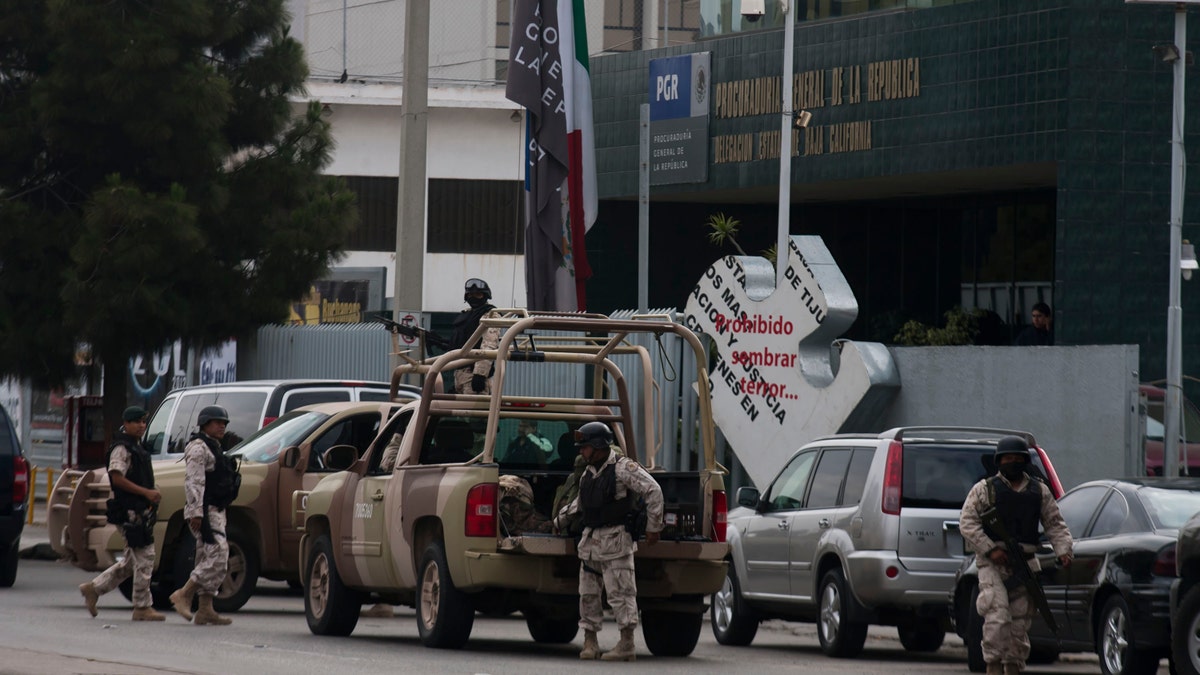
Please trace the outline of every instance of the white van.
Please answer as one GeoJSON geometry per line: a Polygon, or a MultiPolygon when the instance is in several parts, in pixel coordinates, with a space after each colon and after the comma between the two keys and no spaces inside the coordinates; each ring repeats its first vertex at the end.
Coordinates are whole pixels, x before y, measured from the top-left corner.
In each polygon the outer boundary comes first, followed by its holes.
{"type": "MultiPolygon", "coordinates": [[[[154,412],[150,420],[145,438],[154,460],[179,459],[188,440],[197,427],[197,414],[209,404],[224,407],[231,418],[227,430],[227,448],[247,438],[285,413],[305,405],[330,402],[389,401],[389,384],[385,382],[330,380],[298,380],[259,380],[180,388],[170,392],[154,412]]],[[[420,389],[402,384],[398,395],[400,400],[419,399],[420,389]]]]}

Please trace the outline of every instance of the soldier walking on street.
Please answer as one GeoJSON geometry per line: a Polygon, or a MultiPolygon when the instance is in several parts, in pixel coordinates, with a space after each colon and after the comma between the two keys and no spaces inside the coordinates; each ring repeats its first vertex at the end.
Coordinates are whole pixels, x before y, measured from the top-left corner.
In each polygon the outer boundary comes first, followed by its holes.
{"type": "Polygon", "coordinates": [[[1072,538],[1050,489],[1040,480],[1026,473],[1029,457],[1029,446],[1022,437],[1007,436],[1000,439],[994,452],[998,474],[979,481],[970,491],[963,506],[960,519],[960,532],[976,551],[979,588],[977,610],[984,619],[982,649],[988,675],[1015,675],[1023,670],[1030,651],[1028,632],[1035,609],[1025,585],[1005,584],[1013,578],[1015,565],[1021,563],[1010,559],[1003,535],[985,525],[983,515],[994,509],[1005,533],[1015,539],[1032,572],[1036,575],[1039,562],[1034,556],[1039,540],[1038,524],[1041,524],[1061,565],[1069,567],[1073,553],[1072,538]]]}
{"type": "Polygon", "coordinates": [[[636,462],[612,451],[613,433],[605,423],[596,421],[585,424],[576,432],[577,446],[587,465],[580,479],[578,496],[560,510],[554,520],[555,530],[562,531],[573,515],[582,512],[584,528],[576,550],[581,561],[579,585],[580,603],[580,625],[586,632],[580,659],[635,661],[633,632],[638,623],[637,594],[634,569],[634,552],[638,549],[626,525],[634,505],[635,495],[644,499],[647,518],[645,541],[648,546],[657,543],[663,526],[663,495],[660,487],[650,474],[636,462]],[[597,639],[603,617],[601,590],[606,592],[620,631],[620,640],[613,649],[601,655],[597,639]]]}
{"type": "MultiPolygon", "coordinates": [[[[470,309],[465,309],[455,318],[450,343],[455,348],[465,347],[469,349],[497,349],[499,344],[499,330],[493,327],[486,330],[478,343],[470,345],[465,344],[477,328],[482,317],[495,308],[488,301],[493,297],[487,282],[473,277],[464,283],[464,301],[468,303],[470,309]]],[[[471,365],[454,370],[455,392],[461,394],[487,394],[491,392],[492,361],[482,360],[471,365]]]]}
{"type": "Polygon", "coordinates": [[[133,621],[163,621],[166,617],[153,609],[150,584],[155,558],[153,535],[154,515],[162,495],[156,490],[150,455],[142,441],[147,428],[147,412],[133,405],[124,411],[122,417],[124,423],[109,449],[107,462],[108,474],[113,494],[113,510],[126,541],[123,558],[90,581],[79,586],[86,608],[93,617],[97,616],[97,603],[100,596],[117,587],[126,579],[133,577],[133,621]]]}
{"type": "Polygon", "coordinates": [[[193,434],[184,451],[186,500],[184,517],[195,538],[195,565],[186,584],[169,597],[176,611],[186,619],[193,620],[191,609],[194,596],[199,595],[199,607],[194,616],[195,625],[229,625],[231,620],[218,614],[213,607],[213,598],[227,574],[229,549],[226,532],[226,508],[237,496],[240,480],[234,460],[226,456],[220,442],[225,433],[229,418],[225,409],[216,405],[204,407],[198,415],[199,432],[193,434]]]}

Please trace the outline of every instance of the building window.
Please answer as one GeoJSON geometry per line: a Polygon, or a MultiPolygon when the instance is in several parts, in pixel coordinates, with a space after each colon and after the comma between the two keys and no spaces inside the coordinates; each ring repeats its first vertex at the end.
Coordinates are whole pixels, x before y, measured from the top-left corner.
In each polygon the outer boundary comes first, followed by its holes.
{"type": "Polygon", "coordinates": [[[523,187],[520,181],[432,179],[429,181],[428,206],[427,250],[431,253],[460,253],[523,254],[523,187]]]}

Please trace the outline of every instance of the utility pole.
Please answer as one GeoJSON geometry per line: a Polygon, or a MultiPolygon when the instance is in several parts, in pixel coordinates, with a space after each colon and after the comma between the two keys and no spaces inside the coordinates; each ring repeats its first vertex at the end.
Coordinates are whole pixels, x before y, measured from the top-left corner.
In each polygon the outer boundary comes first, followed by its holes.
{"type": "Polygon", "coordinates": [[[787,1],[784,17],[784,47],[781,107],[780,164],[779,193],[776,257],[776,289],[783,287],[785,268],[789,259],[791,169],[792,156],[791,152],[794,117],[793,102],[794,36],[795,27],[793,1],[787,1]]]}
{"type": "Polygon", "coordinates": [[[1186,6],[1178,4],[1175,11],[1175,33],[1174,44],[1176,51],[1173,67],[1174,82],[1173,89],[1171,184],[1168,332],[1166,387],[1164,413],[1164,441],[1163,476],[1179,476],[1179,446],[1181,428],[1182,360],[1181,258],[1182,248],[1181,242],[1184,195],[1184,140],[1183,136],[1186,53],[1186,6]]]}
{"type": "Polygon", "coordinates": [[[404,51],[404,75],[402,97],[398,199],[398,216],[396,239],[393,310],[398,321],[400,309],[419,311],[423,309],[423,264],[425,252],[425,219],[428,112],[428,80],[430,0],[406,0],[404,51]]]}

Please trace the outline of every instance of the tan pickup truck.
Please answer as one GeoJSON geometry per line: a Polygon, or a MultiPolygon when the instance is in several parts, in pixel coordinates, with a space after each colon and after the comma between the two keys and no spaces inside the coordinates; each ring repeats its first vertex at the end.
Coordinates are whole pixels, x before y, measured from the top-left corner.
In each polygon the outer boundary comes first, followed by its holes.
{"type": "MultiPolygon", "coordinates": [[[[302,532],[292,527],[293,498],[314,486],[332,471],[322,462],[322,455],[335,446],[359,452],[366,449],[384,424],[402,404],[381,402],[343,403],[309,405],[284,415],[230,451],[241,463],[242,484],[238,498],[228,509],[229,572],[213,604],[221,612],[232,612],[244,605],[255,590],[259,577],[300,585],[298,550],[302,532]]],[[[125,548],[123,537],[105,518],[105,503],[111,493],[106,469],[63,471],[52,492],[47,525],[52,545],[58,554],[88,572],[106,569],[125,548]]],[[[155,532],[156,565],[151,588],[155,607],[170,607],[168,595],[185,582],[194,562],[194,541],[183,522],[184,494],[184,464],[179,459],[154,463],[156,484],[162,495],[155,532]]],[[[129,580],[120,588],[127,598],[132,594],[129,580]]]]}
{"type": "Polygon", "coordinates": [[[666,527],[657,545],[640,544],[635,559],[643,638],[654,655],[690,655],[698,639],[707,596],[722,587],[726,572],[724,469],[716,464],[707,374],[702,367],[696,382],[702,407],[696,430],[702,446],[699,471],[664,471],[655,465],[654,452],[662,433],[678,433],[679,419],[656,419],[653,372],[647,349],[629,343],[629,335],[678,336],[700,364],[706,363],[699,340],[688,329],[667,320],[612,320],[596,315],[530,315],[514,310],[497,311],[482,321],[479,332],[495,326],[503,332],[498,350],[459,350],[396,369],[393,387],[409,372],[424,376],[423,396],[396,414],[365,455],[329,453],[327,462],[347,469],[324,477],[304,498],[302,560],[308,625],[314,634],[348,635],[355,629],[361,604],[373,598],[415,607],[420,637],[426,646],[456,648],[468,641],[476,612],[522,612],[535,642],[568,643],[577,635],[579,565],[572,536],[553,534],[545,524],[557,489],[569,478],[575,459],[573,431],[587,421],[601,420],[613,427],[622,452],[646,465],[664,490],[666,527]],[[506,376],[512,367],[537,367],[567,363],[593,379],[588,399],[505,395],[506,376]],[[481,359],[495,361],[492,395],[442,394],[454,369],[481,359]],[[536,517],[514,520],[504,500],[507,475],[521,478],[531,490],[536,517]],[[532,455],[510,442],[518,429],[536,428],[545,449],[532,455]],[[397,464],[390,472],[379,468],[382,448],[398,431],[403,433],[397,464]],[[635,429],[631,387],[642,387],[641,431],[635,429]],[[638,362],[636,377],[628,379],[613,359],[638,362]]]}

